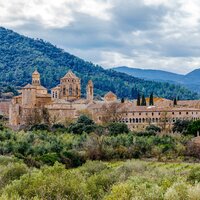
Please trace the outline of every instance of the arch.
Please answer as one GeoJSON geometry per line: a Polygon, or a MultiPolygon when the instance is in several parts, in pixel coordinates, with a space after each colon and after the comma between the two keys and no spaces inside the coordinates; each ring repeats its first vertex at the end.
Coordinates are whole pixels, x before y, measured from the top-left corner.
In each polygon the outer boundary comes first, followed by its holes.
{"type": "Polygon", "coordinates": [[[69,85],[69,96],[72,96],[72,90],[73,92],[72,86],[73,85],[69,85]]]}
{"type": "Polygon", "coordinates": [[[77,85],[76,87],[76,94],[78,97],[79,94],[79,90],[77,85]]]}
{"type": "Polygon", "coordinates": [[[63,90],[63,96],[67,95],[66,94],[66,89],[64,85],[63,90]]]}

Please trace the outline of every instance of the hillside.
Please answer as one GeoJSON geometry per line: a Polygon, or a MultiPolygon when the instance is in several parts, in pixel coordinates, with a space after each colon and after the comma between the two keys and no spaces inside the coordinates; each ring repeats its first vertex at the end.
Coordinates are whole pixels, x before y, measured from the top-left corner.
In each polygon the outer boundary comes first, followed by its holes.
{"type": "Polygon", "coordinates": [[[118,72],[125,73],[129,75],[131,75],[135,77],[142,78],[146,80],[151,80],[163,82],[167,82],[175,84],[181,84],[186,87],[196,92],[200,93],[200,78],[199,80],[200,74],[200,69],[197,69],[185,75],[178,74],[165,71],[161,70],[145,69],[134,68],[123,66],[119,66],[121,67],[116,67],[112,69],[118,72]]]}
{"type": "Polygon", "coordinates": [[[146,95],[149,95],[153,91],[155,95],[167,98],[173,98],[174,96],[178,96],[182,99],[194,99],[199,98],[197,94],[183,87],[166,83],[160,83],[152,81],[148,81],[133,77],[123,73],[116,72],[113,70],[106,70],[99,66],[93,64],[70,54],[59,48],[49,43],[39,39],[32,39],[18,34],[10,30],[4,28],[0,28],[0,84],[2,89],[8,86],[23,86],[31,81],[31,74],[36,67],[41,74],[42,81],[43,85],[49,89],[58,84],[60,79],[66,72],[69,69],[73,70],[81,78],[82,82],[83,93],[85,93],[85,87],[88,80],[91,79],[94,81],[95,89],[95,94],[102,95],[109,91],[113,91],[120,97],[136,98],[138,90],[146,95]]]}

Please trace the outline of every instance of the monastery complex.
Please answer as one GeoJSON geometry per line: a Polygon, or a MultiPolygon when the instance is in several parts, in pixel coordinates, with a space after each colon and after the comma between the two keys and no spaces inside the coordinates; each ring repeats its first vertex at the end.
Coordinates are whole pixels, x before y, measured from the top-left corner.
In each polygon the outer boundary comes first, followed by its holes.
{"type": "Polygon", "coordinates": [[[131,130],[137,129],[142,130],[148,125],[153,124],[162,127],[164,126],[169,129],[176,120],[181,119],[195,120],[200,119],[200,101],[198,100],[178,101],[176,106],[173,105],[173,101],[161,98],[154,98],[154,106],[136,106],[136,100],[126,100],[122,103],[113,92],[109,92],[100,100],[95,100],[93,91],[95,87],[90,79],[87,85],[86,90],[87,95],[86,98],[81,98],[81,81],[70,69],[64,77],[60,79],[60,84],[51,89],[51,94],[49,94],[46,88],[41,85],[40,79],[40,75],[37,70],[32,73],[32,84],[29,84],[22,88],[21,95],[13,97],[9,110],[9,124],[14,129],[19,129],[23,127],[33,119],[33,115],[37,118],[36,113],[41,114],[42,112],[48,116],[51,123],[64,123],[68,120],[76,120],[82,113],[88,113],[96,123],[102,124],[111,121],[116,121],[126,123],[131,130]]]}

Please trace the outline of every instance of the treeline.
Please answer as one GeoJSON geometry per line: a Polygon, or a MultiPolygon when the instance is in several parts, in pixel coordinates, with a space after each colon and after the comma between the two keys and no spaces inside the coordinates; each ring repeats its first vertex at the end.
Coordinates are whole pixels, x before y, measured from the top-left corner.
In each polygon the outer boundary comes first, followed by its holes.
{"type": "Polygon", "coordinates": [[[186,160],[190,159],[192,160],[199,159],[200,149],[196,149],[195,145],[191,145],[191,138],[195,136],[191,135],[192,134],[196,135],[196,131],[199,130],[200,121],[191,122],[184,126],[185,128],[180,129],[183,125],[177,122],[174,126],[174,131],[176,134],[167,135],[162,133],[160,128],[153,125],[148,126],[144,132],[131,132],[128,128],[126,124],[120,123],[110,123],[104,126],[97,125],[92,120],[85,116],[81,116],[76,122],[70,124],[66,127],[60,124],[54,124],[51,127],[45,124],[35,124],[27,131],[14,132],[6,128],[2,125],[0,127],[0,155],[12,155],[24,161],[29,166],[40,167],[45,164],[52,165],[56,162],[64,164],[67,168],[80,166],[87,160],[106,160],[104,161],[137,158],[155,159],[160,161],[165,160],[175,160],[179,159],[186,160]],[[177,132],[182,133],[177,135],[177,132]],[[189,132],[191,130],[194,132],[189,132]]]}
{"type": "Polygon", "coordinates": [[[147,81],[140,79],[121,73],[110,70],[105,70],[101,67],[85,61],[79,58],[69,54],[47,42],[31,39],[20,35],[12,31],[0,27],[0,81],[1,79],[0,85],[9,86],[23,86],[26,84],[31,82],[31,71],[32,73],[36,67],[41,74],[42,83],[49,89],[59,84],[60,78],[64,76],[68,69],[73,70],[81,79],[83,97],[85,94],[85,88],[89,79],[93,80],[95,87],[95,96],[102,95],[109,91],[115,92],[119,98],[132,98],[136,99],[138,92],[144,93],[146,96],[154,92],[155,96],[163,97],[171,99],[178,95],[182,99],[199,99],[199,94],[192,92],[185,88],[180,86],[167,83],[159,83],[152,81],[147,81]]]}

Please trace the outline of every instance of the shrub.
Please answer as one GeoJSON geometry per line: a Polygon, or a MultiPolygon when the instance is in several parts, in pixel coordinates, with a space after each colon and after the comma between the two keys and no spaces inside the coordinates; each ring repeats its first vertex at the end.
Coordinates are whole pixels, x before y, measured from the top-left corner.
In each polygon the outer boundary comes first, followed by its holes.
{"type": "Polygon", "coordinates": [[[1,188],[10,183],[14,180],[19,179],[20,177],[28,172],[28,169],[26,165],[21,163],[15,163],[7,165],[5,171],[4,169],[2,173],[1,171],[0,180],[0,188],[1,188]]]}
{"type": "Polygon", "coordinates": [[[46,124],[36,124],[30,127],[32,128],[28,129],[31,131],[41,130],[45,130],[49,131],[50,129],[48,125],[46,124]]]}
{"type": "Polygon", "coordinates": [[[111,122],[108,126],[109,133],[112,135],[115,135],[124,133],[128,133],[129,131],[127,124],[114,122],[112,124],[111,122]]]}
{"type": "Polygon", "coordinates": [[[193,182],[191,183],[200,182],[200,167],[196,167],[192,169],[191,170],[188,176],[188,181],[193,182]]]}
{"type": "Polygon", "coordinates": [[[85,155],[82,155],[78,152],[74,150],[70,150],[68,151],[62,152],[60,158],[61,156],[61,162],[66,165],[66,167],[70,168],[71,167],[76,167],[81,166],[84,162],[85,164],[86,160],[84,156],[85,155]]]}
{"type": "Polygon", "coordinates": [[[158,133],[156,132],[161,132],[161,128],[157,126],[153,125],[150,125],[146,127],[146,131],[151,132],[158,133]]]}
{"type": "Polygon", "coordinates": [[[39,157],[39,160],[43,162],[44,164],[51,165],[55,165],[53,164],[57,161],[60,161],[59,156],[55,153],[47,153],[49,154],[45,154],[39,157]]]}

